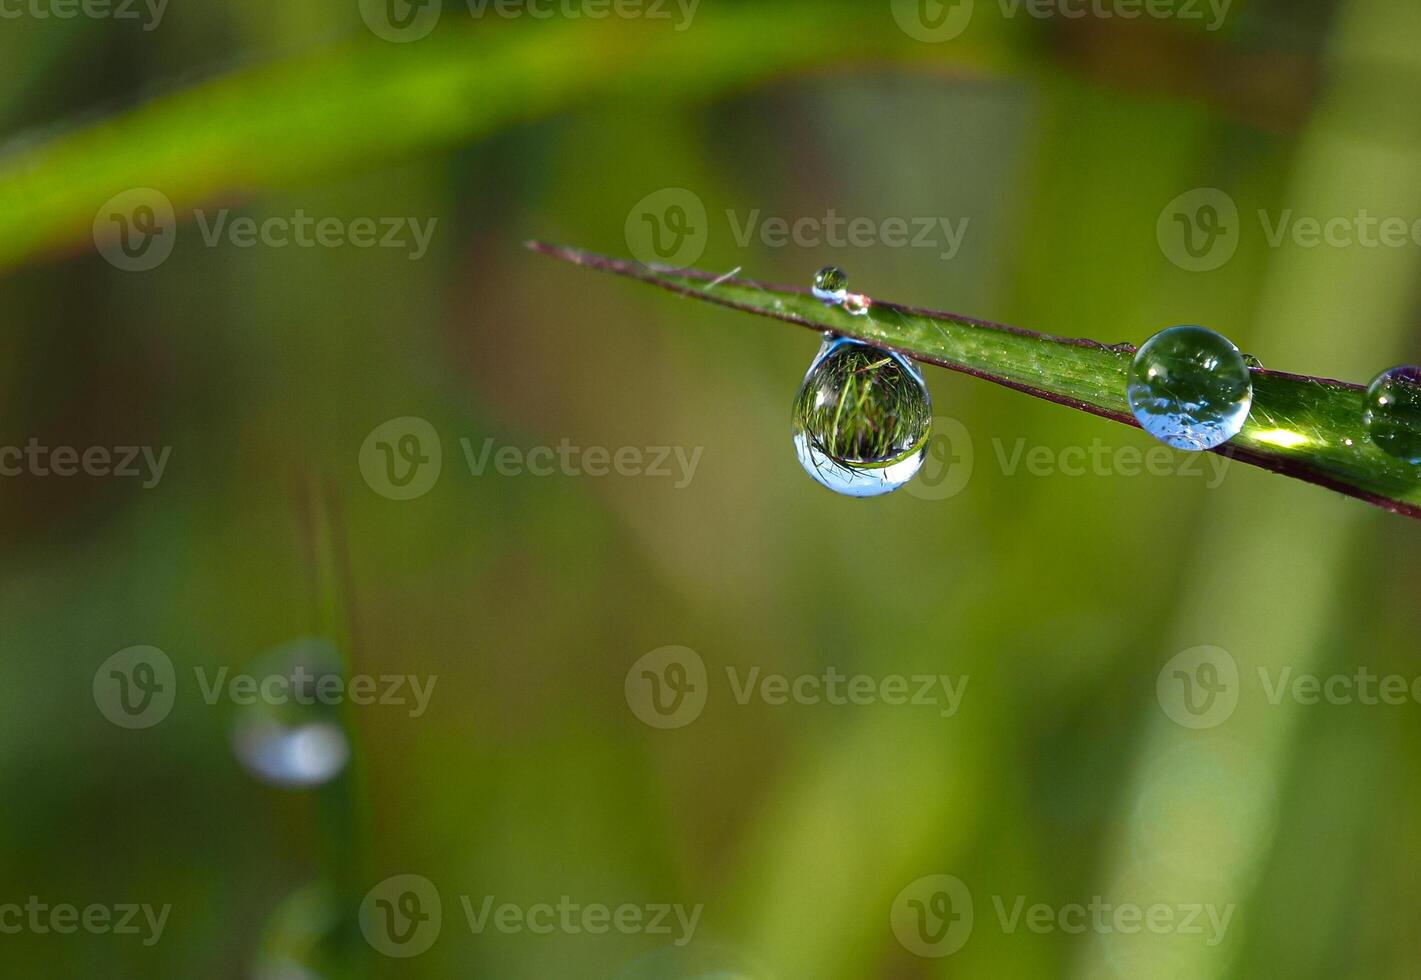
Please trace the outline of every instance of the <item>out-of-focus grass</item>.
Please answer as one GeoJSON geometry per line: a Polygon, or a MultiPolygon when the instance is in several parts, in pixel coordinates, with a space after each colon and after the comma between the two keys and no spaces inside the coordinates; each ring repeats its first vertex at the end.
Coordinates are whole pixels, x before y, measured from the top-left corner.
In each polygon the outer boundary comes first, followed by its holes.
{"type": "Polygon", "coordinates": [[[0,162],[0,268],[46,250],[84,242],[98,208],[114,193],[134,187],[155,187],[182,209],[222,195],[241,196],[326,174],[365,167],[483,136],[497,128],[601,97],[639,95],[648,100],[696,98],[795,69],[846,59],[861,61],[894,53],[923,52],[882,18],[858,7],[821,23],[804,4],[708,8],[693,31],[675,32],[649,21],[555,20],[524,31],[501,24],[456,24],[414,44],[389,44],[367,36],[292,59],[250,67],[155,99],[121,115],[16,151],[0,162]]]}
{"type": "MultiPolygon", "coordinates": [[[[1170,267],[1153,239],[1159,208],[1189,186],[1225,186],[1246,214],[1343,175],[1399,189],[1411,157],[1364,132],[1342,132],[1339,150],[1294,175],[1291,138],[1231,121],[1204,93],[1140,94],[1120,72],[1045,73],[1066,31],[1026,24],[1002,74],[964,82],[978,42],[909,52],[945,70],[906,78],[894,67],[742,88],[769,75],[742,66],[677,90],[641,78],[557,93],[513,127],[460,129],[484,108],[444,104],[403,149],[355,132],[370,154],[334,164],[336,137],[318,132],[312,167],[255,138],[292,137],[291,117],[243,142],[193,142],[191,159],[221,176],[178,188],[193,196],[251,190],[243,214],[440,215],[435,251],[418,264],[374,252],[201,249],[190,235],[153,274],[119,275],[93,255],[12,269],[0,287],[4,438],[88,443],[148,438],[176,446],[171,473],[156,493],[28,480],[4,482],[0,647],[14,681],[0,689],[0,863],[7,896],[174,902],[170,931],[154,950],[93,936],[5,936],[0,956],[16,974],[248,977],[256,946],[287,898],[318,876],[324,836],[313,799],[256,785],[230,759],[224,711],[187,698],[157,730],[119,733],[93,710],[92,669],[120,645],[153,641],[185,669],[231,665],[313,627],[289,488],[292,473],[328,472],[343,499],[364,670],[440,675],[430,713],[356,712],[369,763],[373,876],[419,871],[445,892],[445,934],[419,959],[381,964],[386,976],[613,977],[666,944],[655,936],[470,935],[457,899],[705,902],[696,948],[718,942],[778,977],[1110,975],[1115,960],[1084,937],[1001,932],[990,896],[1085,902],[1096,892],[1127,899],[1115,871],[1138,852],[1126,823],[1147,810],[1133,768],[1154,755],[1158,667],[1184,644],[1222,642],[1247,666],[1314,644],[1294,661],[1414,673],[1416,551],[1392,518],[1240,466],[1215,490],[1185,478],[1005,474],[996,446],[1147,448],[1144,435],[939,371],[931,380],[939,413],[962,421],[977,444],[973,480],[949,501],[897,495],[868,508],[824,494],[800,473],[787,438],[789,400],[818,340],[588,277],[557,274],[516,244],[534,234],[619,252],[626,209],[659,186],[693,187],[712,212],[972,215],[972,245],[950,263],[931,250],[743,247],[718,223],[703,264],[803,280],[825,260],[844,263],[859,288],[1020,323],[1132,342],[1167,324],[1203,319],[1271,363],[1352,377],[1409,352],[1393,338],[1410,305],[1390,287],[1342,332],[1320,328],[1381,268],[1395,285],[1415,266],[1411,253],[1276,255],[1248,236],[1232,264],[1204,278],[1170,267]],[[725,665],[794,674],[824,670],[971,675],[958,716],[890,707],[736,705],[724,684],[725,665]],[[702,445],[698,477],[681,491],[647,478],[474,478],[460,468],[459,436],[511,445],[702,445]],[[696,647],[718,683],[704,716],[683,731],[650,731],[627,712],[622,678],[637,655],[668,642],[696,647]],[[978,893],[978,928],[963,951],[934,965],[897,946],[887,920],[893,895],[916,876],[957,873],[978,893]],[[363,436],[386,417],[425,416],[444,438],[446,475],[420,502],[392,503],[364,486],[354,460],[363,436]],[[1275,560],[1289,570],[1264,590],[1253,570],[1275,560]],[[1309,568],[1313,541],[1336,561],[1309,568]]],[[[1189,951],[1204,974],[1405,977],[1416,961],[1404,937],[1420,879],[1414,826],[1418,717],[1414,707],[1239,713],[1279,758],[1275,832],[1255,839],[1266,859],[1226,870],[1239,910],[1223,951],[1189,951]]],[[[71,219],[24,240],[80,242],[109,187],[84,172],[74,147],[88,140],[138,176],[149,162],[183,167],[182,146],[118,147],[122,124],[60,144],[79,184],[59,197],[71,219]]],[[[634,51],[639,26],[523,24],[504,29],[634,51]]],[[[1225,862],[1216,840],[1193,835],[1168,842],[1175,864],[1205,872],[1225,862]]],[[[1193,804],[1226,817],[1239,786],[1180,781],[1193,804]]],[[[415,65],[444,43],[476,46],[474,30],[370,56],[415,65]]],[[[794,22],[796,41],[867,14],[849,4],[794,22]]],[[[1134,952],[1135,975],[1158,976],[1172,956],[1168,937],[1134,952]]],[[[1267,25],[1297,21],[1259,8],[1240,49],[1273,43],[1267,25]]],[[[788,23],[769,10],[736,12],[748,34],[788,23]]],[[[1115,53],[1082,42],[1069,55],[1087,68],[1115,53]]],[[[745,37],[747,58],[789,42],[745,37]]],[[[195,128],[203,105],[175,96],[195,128]]],[[[447,78],[479,72],[450,56],[447,78]]],[[[359,96],[340,102],[358,131],[359,96]]],[[[217,4],[187,16],[220,22],[217,4]]]]}

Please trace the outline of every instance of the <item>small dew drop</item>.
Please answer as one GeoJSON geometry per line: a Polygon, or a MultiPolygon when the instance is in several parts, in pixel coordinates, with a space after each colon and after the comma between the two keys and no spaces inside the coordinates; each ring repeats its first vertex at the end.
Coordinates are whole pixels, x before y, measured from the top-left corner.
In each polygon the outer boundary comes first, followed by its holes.
{"type": "Polygon", "coordinates": [[[918,370],[902,356],[847,338],[826,338],[798,390],[793,407],[793,441],[799,462],[813,479],[834,492],[853,497],[870,497],[889,493],[909,482],[924,462],[932,415],[930,394],[918,370]]]}
{"type": "Polygon", "coordinates": [[[830,265],[822,268],[815,274],[812,284],[812,294],[826,304],[833,306],[842,304],[846,298],[848,279],[846,273],[839,267],[830,265]]]}
{"type": "Polygon", "coordinates": [[[332,678],[341,679],[340,661],[333,648],[323,640],[306,638],[259,658],[247,672],[256,679],[259,696],[254,704],[240,706],[232,725],[231,744],[238,761],[256,778],[275,785],[294,788],[319,786],[340,774],[349,759],[350,748],[335,705],[329,703],[328,690],[344,691],[344,682],[331,684],[332,678]]]}
{"type": "Polygon", "coordinates": [[[1250,353],[1243,353],[1242,356],[1247,367],[1251,370],[1259,370],[1264,369],[1264,366],[1258,357],[1250,353]]]}
{"type": "Polygon", "coordinates": [[[1421,368],[1408,365],[1388,369],[1372,381],[1364,396],[1363,424],[1372,443],[1387,454],[1413,464],[1421,464],[1421,368]]]}
{"type": "Polygon", "coordinates": [[[1140,347],[1129,370],[1127,394],[1132,413],[1145,431],[1167,445],[1181,450],[1204,451],[1221,445],[1242,431],[1252,403],[1252,381],[1246,360],[1226,337],[1200,326],[1176,326],[1157,333],[1140,347]]]}
{"type": "Polygon", "coordinates": [[[850,293],[845,296],[843,303],[844,310],[853,316],[862,316],[867,314],[871,305],[871,301],[866,295],[855,293],[850,293]]]}

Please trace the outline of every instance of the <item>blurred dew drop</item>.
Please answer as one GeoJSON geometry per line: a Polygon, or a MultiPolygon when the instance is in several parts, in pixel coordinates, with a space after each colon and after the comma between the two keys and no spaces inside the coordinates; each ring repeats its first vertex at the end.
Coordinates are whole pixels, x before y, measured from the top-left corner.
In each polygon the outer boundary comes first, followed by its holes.
{"type": "Polygon", "coordinates": [[[256,980],[324,980],[337,974],[330,966],[339,958],[340,912],[331,890],[323,885],[316,884],[303,887],[288,896],[273,910],[264,927],[252,976],[256,980]]]}
{"type": "Polygon", "coordinates": [[[319,786],[341,773],[350,758],[350,747],[339,717],[339,704],[329,691],[344,692],[344,683],[331,683],[342,676],[339,656],[326,640],[302,639],[258,658],[247,670],[259,683],[256,703],[240,706],[232,724],[231,743],[238,761],[257,779],[281,787],[300,788],[319,786]]]}

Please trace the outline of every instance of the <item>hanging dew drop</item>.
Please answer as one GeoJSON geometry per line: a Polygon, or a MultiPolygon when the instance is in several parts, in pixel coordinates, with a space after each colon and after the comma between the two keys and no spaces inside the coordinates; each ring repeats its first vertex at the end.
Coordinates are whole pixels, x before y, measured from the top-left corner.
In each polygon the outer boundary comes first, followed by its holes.
{"type": "Polygon", "coordinates": [[[1399,366],[1384,372],[1372,381],[1364,396],[1363,422],[1371,442],[1384,452],[1413,464],[1421,464],[1421,368],[1414,366],[1399,366]]]}
{"type": "Polygon", "coordinates": [[[812,284],[812,292],[814,296],[828,305],[835,306],[843,303],[846,296],[848,279],[846,273],[840,268],[832,265],[823,267],[815,274],[812,284]]]}
{"type": "Polygon", "coordinates": [[[807,473],[824,487],[846,496],[869,497],[889,493],[904,485],[917,473],[924,459],[933,416],[928,388],[916,368],[901,356],[848,338],[830,337],[825,340],[798,390],[793,407],[793,440],[797,457],[807,473]]]}
{"type": "Polygon", "coordinates": [[[304,638],[260,658],[248,672],[257,679],[259,691],[273,693],[270,700],[264,695],[251,704],[240,707],[232,725],[231,744],[238,761],[256,778],[275,785],[293,788],[319,786],[341,773],[350,757],[350,746],[328,691],[344,691],[345,686],[338,654],[325,640],[304,638]]]}
{"type": "Polygon", "coordinates": [[[1226,337],[1200,326],[1176,326],[1157,333],[1139,348],[1128,373],[1127,395],[1133,415],[1147,433],[1166,444],[1181,450],[1202,451],[1220,446],[1243,430],[1252,402],[1252,383],[1249,368],[1240,352],[1226,337]]]}

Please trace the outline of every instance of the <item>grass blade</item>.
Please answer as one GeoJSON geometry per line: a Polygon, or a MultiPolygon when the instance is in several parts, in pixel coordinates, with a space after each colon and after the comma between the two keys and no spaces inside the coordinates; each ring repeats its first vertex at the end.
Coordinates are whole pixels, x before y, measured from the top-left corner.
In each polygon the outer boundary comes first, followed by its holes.
{"type": "MultiPolygon", "coordinates": [[[[1045,399],[1138,428],[1126,400],[1126,375],[1136,348],[1127,344],[1108,345],[1090,340],[1057,337],[962,316],[874,300],[868,315],[858,316],[824,305],[805,288],[778,286],[691,270],[675,270],[534,242],[530,249],[578,265],[643,281],[679,294],[820,331],[833,331],[925,362],[969,374],[1045,399]]],[[[1330,489],[1406,516],[1421,519],[1421,470],[1374,447],[1362,429],[1363,387],[1333,380],[1260,369],[1253,371],[1254,397],[1250,418],[1241,433],[1215,453],[1330,489]]]]}

